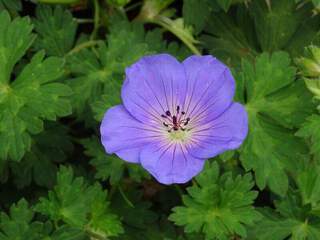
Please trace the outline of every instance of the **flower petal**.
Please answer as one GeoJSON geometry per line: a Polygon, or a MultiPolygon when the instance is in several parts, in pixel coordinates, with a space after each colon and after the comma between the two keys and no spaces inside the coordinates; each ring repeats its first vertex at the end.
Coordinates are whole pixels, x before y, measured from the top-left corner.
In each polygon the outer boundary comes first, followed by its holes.
{"type": "Polygon", "coordinates": [[[177,105],[181,104],[184,97],[186,86],[184,68],[175,58],[167,54],[158,54],[160,55],[147,56],[142,58],[136,63],[126,69],[126,79],[122,89],[122,99],[127,110],[137,119],[145,123],[157,123],[161,122],[161,115],[166,113],[167,109],[173,113],[177,105]]]}
{"type": "Polygon", "coordinates": [[[191,56],[184,61],[183,63],[187,77],[187,92],[184,107],[187,116],[190,117],[192,122],[204,122],[209,111],[211,116],[218,116],[223,112],[231,105],[235,90],[235,82],[229,69],[222,63],[212,56],[191,56]]]}
{"type": "Polygon", "coordinates": [[[144,148],[141,153],[140,158],[142,166],[152,174],[159,182],[164,184],[183,183],[187,182],[201,171],[203,168],[205,161],[204,159],[197,158],[191,155],[188,150],[184,145],[177,143],[163,143],[162,141],[162,146],[160,143],[156,144],[152,144],[144,148]]]}
{"type": "Polygon", "coordinates": [[[191,151],[193,156],[201,158],[210,158],[215,156],[223,152],[228,150],[232,150],[237,148],[241,145],[245,138],[247,134],[248,130],[248,118],[245,109],[241,104],[237,103],[233,103],[225,112],[215,119],[204,125],[197,127],[193,130],[192,137],[192,143],[189,147],[193,149],[191,151]]]}
{"type": "Polygon", "coordinates": [[[163,133],[158,131],[159,130],[149,128],[143,124],[132,117],[126,110],[122,105],[118,105],[109,109],[106,113],[102,122],[100,129],[102,143],[107,153],[111,154],[114,153],[124,160],[130,162],[139,162],[139,155],[142,147],[146,144],[162,138],[163,133]]]}

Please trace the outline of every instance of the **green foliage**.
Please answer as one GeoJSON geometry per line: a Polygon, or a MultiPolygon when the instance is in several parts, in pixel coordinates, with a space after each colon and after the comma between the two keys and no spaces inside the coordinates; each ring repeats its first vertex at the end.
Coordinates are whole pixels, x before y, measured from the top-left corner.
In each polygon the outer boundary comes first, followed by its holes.
{"type": "Polygon", "coordinates": [[[80,113],[84,111],[86,106],[98,100],[102,93],[108,94],[113,99],[119,99],[119,88],[117,91],[113,91],[112,86],[120,87],[123,72],[125,67],[131,64],[145,54],[152,53],[148,50],[148,46],[144,40],[144,33],[142,27],[137,25],[130,25],[125,22],[113,27],[116,30],[110,32],[107,44],[101,43],[96,50],[97,51],[97,55],[92,51],[85,49],[71,56],[69,60],[71,72],[77,77],[70,81],[70,85],[74,91],[74,94],[72,98],[73,105],[76,111],[80,113]]]}
{"type": "Polygon", "coordinates": [[[85,149],[85,154],[92,158],[90,162],[96,169],[96,173],[95,178],[103,180],[108,180],[109,178],[111,184],[117,184],[124,176],[125,170],[127,169],[130,177],[132,180],[140,182],[143,178],[150,178],[149,174],[143,169],[139,166],[135,164],[126,163],[120,160],[117,156],[113,155],[107,155],[104,150],[99,140],[93,137],[94,138],[85,139],[81,141],[81,142],[85,149]]]}
{"type": "Polygon", "coordinates": [[[33,56],[29,64],[26,65],[12,82],[12,73],[15,65],[22,57],[33,42],[34,36],[31,32],[32,26],[28,18],[17,18],[11,22],[9,14],[3,11],[0,15],[0,20],[3,24],[0,30],[0,46],[2,56],[0,60],[1,67],[0,84],[0,159],[5,159],[9,157],[13,160],[20,160],[26,151],[30,149],[31,143],[31,134],[35,134],[43,131],[43,119],[56,120],[56,118],[70,114],[71,110],[70,104],[65,97],[70,95],[71,91],[66,85],[56,82],[63,74],[63,59],[53,57],[45,59],[44,52],[39,52],[33,56]]]}
{"type": "Polygon", "coordinates": [[[1,213],[0,218],[0,240],[11,240],[13,239],[20,240],[24,239],[37,240],[41,237],[42,224],[39,222],[31,222],[34,216],[34,212],[28,208],[28,203],[23,199],[18,202],[18,203],[11,206],[10,211],[10,215],[4,214],[6,213],[1,213]]]}
{"type": "Polygon", "coordinates": [[[254,59],[257,50],[253,39],[252,32],[254,31],[252,23],[246,21],[250,16],[242,9],[240,9],[236,19],[233,19],[229,16],[224,13],[219,13],[211,14],[209,18],[208,23],[205,28],[206,34],[201,35],[201,39],[204,43],[207,49],[209,49],[211,54],[223,60],[230,65],[235,66],[239,66],[242,58],[254,59]],[[241,28],[245,23],[246,29],[241,28]]]}
{"type": "Polygon", "coordinates": [[[303,82],[295,82],[294,78],[296,69],[291,65],[291,61],[287,53],[281,52],[277,52],[271,55],[264,53],[257,58],[254,65],[247,61],[242,61],[242,71],[239,76],[239,91],[245,89],[246,99],[246,107],[249,117],[249,134],[241,150],[241,160],[246,169],[253,169],[255,172],[257,184],[261,190],[267,185],[275,192],[281,195],[285,194],[288,187],[288,182],[286,171],[292,171],[293,166],[291,161],[298,161],[306,151],[303,142],[296,138],[293,134],[292,129],[301,125],[305,119],[312,110],[311,98],[304,88],[303,82]],[[295,115],[295,118],[291,118],[290,115],[295,115]],[[240,87],[243,83],[243,89],[240,87]]]}
{"type": "Polygon", "coordinates": [[[274,211],[269,208],[260,209],[264,217],[261,222],[259,222],[255,228],[257,239],[262,240],[272,239],[281,240],[290,236],[293,239],[301,240],[308,239],[314,240],[319,239],[320,235],[319,226],[320,228],[320,201],[319,186],[320,182],[319,175],[320,171],[319,167],[312,166],[300,171],[296,179],[298,189],[289,191],[287,196],[280,200],[275,201],[276,210],[274,211]]]}
{"type": "Polygon", "coordinates": [[[112,236],[116,236],[122,233],[123,231],[121,224],[117,216],[111,213],[108,206],[107,195],[106,191],[102,190],[101,186],[97,183],[93,185],[89,185],[80,177],[74,177],[73,172],[71,168],[61,167],[57,177],[57,183],[53,191],[49,191],[48,198],[40,198],[40,202],[35,207],[36,211],[48,216],[52,220],[55,222],[62,221],[68,225],[99,234],[105,237],[112,236]]]}
{"type": "Polygon", "coordinates": [[[251,190],[254,185],[250,174],[242,176],[233,177],[231,173],[226,173],[220,176],[218,165],[215,163],[210,165],[208,164],[206,168],[196,179],[197,183],[191,187],[187,188],[188,194],[183,196],[183,202],[186,206],[175,207],[173,210],[174,213],[170,216],[170,220],[174,221],[176,225],[185,226],[185,232],[197,232],[201,231],[206,235],[206,239],[228,239],[232,236],[238,235],[242,237],[246,237],[246,225],[252,225],[260,216],[256,210],[252,206],[254,200],[257,196],[257,192],[251,190]]]}
{"type": "Polygon", "coordinates": [[[289,0],[271,1],[270,5],[268,5],[268,1],[260,0],[256,0],[258,1],[253,1],[251,5],[252,9],[251,13],[252,13],[255,24],[255,28],[257,32],[257,36],[261,47],[263,51],[272,51],[282,49],[288,42],[298,28],[301,23],[305,20],[308,7],[304,7],[298,8],[297,7],[294,1],[289,0]]]}
{"type": "Polygon", "coordinates": [[[0,11],[3,10],[7,10],[11,12],[21,11],[22,7],[21,1],[19,0],[0,0],[0,11]]]}
{"type": "Polygon", "coordinates": [[[311,153],[315,155],[316,158],[320,160],[320,116],[318,115],[313,115],[309,117],[296,134],[298,136],[306,138],[309,140],[310,140],[311,149],[311,153]]]}
{"type": "Polygon", "coordinates": [[[211,10],[209,4],[207,0],[200,0],[202,1],[194,0],[185,0],[183,6],[183,16],[185,23],[185,24],[190,25],[194,27],[195,33],[199,33],[203,29],[208,18],[211,10]]]}
{"type": "Polygon", "coordinates": [[[66,130],[62,125],[46,125],[45,131],[34,137],[31,151],[27,152],[21,162],[10,162],[10,168],[14,178],[14,182],[19,189],[30,185],[32,180],[39,186],[51,187],[55,184],[57,168],[55,163],[65,161],[68,153],[69,155],[73,148],[66,130]]]}
{"type": "MultiPolygon", "coordinates": [[[[305,56],[297,58],[295,60],[300,70],[300,73],[303,77],[305,81],[306,85],[309,90],[314,96],[315,99],[319,100],[320,98],[320,48],[316,46],[313,45],[306,48],[305,49],[305,56]]],[[[320,109],[320,106],[318,106],[318,109],[320,109]]]]}
{"type": "Polygon", "coordinates": [[[320,0],[135,0],[90,0],[0,0],[0,240],[200,240],[211,239],[222,240],[237,239],[260,240],[316,240],[320,239],[320,96],[320,0]],[[121,93],[126,68],[143,56],[157,53],[169,53],[181,61],[193,54],[212,54],[230,67],[237,84],[235,100],[245,105],[249,120],[249,131],[246,141],[239,149],[223,153],[213,159],[209,159],[204,170],[191,183],[167,186],[159,184],[138,164],[127,163],[116,156],[106,154],[100,140],[99,125],[106,111],[113,106],[122,104],[121,93]]]}
{"type": "Polygon", "coordinates": [[[48,56],[64,56],[73,46],[75,40],[75,36],[77,28],[77,24],[72,15],[69,11],[65,10],[60,6],[53,8],[49,6],[43,5],[39,5],[36,10],[36,18],[34,19],[35,29],[39,36],[38,37],[35,43],[36,49],[45,49],[48,56]]]}

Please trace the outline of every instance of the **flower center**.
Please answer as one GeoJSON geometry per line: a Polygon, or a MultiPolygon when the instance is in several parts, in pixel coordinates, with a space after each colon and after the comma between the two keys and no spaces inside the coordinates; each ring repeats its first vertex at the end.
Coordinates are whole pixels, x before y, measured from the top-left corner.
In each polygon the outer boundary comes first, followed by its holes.
{"type": "MultiPolygon", "coordinates": [[[[166,127],[167,131],[170,133],[176,133],[173,135],[177,136],[176,135],[178,136],[178,132],[183,132],[188,131],[187,126],[188,125],[190,121],[190,117],[185,117],[185,113],[184,111],[180,111],[180,106],[177,106],[175,110],[176,110],[175,113],[172,113],[168,110],[163,114],[161,116],[163,120],[162,124],[166,127]]],[[[179,135],[184,135],[186,134],[179,133],[179,135]]]]}

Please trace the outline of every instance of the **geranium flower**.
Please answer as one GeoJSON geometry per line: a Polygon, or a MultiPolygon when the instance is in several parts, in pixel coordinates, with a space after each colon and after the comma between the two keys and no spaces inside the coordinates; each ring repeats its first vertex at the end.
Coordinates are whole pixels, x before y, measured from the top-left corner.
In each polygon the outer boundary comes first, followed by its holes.
{"type": "Polygon", "coordinates": [[[212,56],[192,56],[180,63],[172,56],[164,54],[143,57],[126,70],[126,78],[122,88],[122,96],[123,104],[110,108],[106,113],[101,125],[102,142],[108,154],[114,153],[124,160],[133,163],[139,163],[162,184],[183,183],[188,181],[202,170],[206,159],[213,157],[225,151],[238,148],[246,137],[248,129],[247,115],[245,109],[241,104],[233,102],[235,87],[235,82],[228,67],[212,56]]]}

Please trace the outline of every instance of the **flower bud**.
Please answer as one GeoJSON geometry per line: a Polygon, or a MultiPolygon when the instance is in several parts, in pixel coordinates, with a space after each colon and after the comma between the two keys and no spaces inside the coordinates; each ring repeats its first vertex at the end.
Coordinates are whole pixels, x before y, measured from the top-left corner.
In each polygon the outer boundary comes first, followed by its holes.
{"type": "Polygon", "coordinates": [[[311,46],[306,49],[307,55],[306,57],[303,57],[296,59],[296,62],[299,67],[301,72],[304,77],[311,78],[315,78],[320,77],[320,48],[313,46],[311,46]]]}

